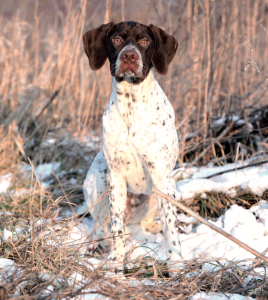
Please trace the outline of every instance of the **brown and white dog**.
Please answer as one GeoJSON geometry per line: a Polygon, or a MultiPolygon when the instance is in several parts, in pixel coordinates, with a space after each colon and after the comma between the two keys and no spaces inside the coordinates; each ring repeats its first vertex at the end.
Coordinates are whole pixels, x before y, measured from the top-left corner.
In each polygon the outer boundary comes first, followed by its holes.
{"type": "MultiPolygon", "coordinates": [[[[153,25],[148,26],[135,22],[123,22],[115,24],[111,22],[85,33],[83,37],[84,49],[89,60],[90,67],[94,70],[100,69],[108,57],[112,76],[112,93],[103,117],[102,141],[103,145],[93,162],[88,172],[84,185],[84,195],[88,206],[95,205],[91,212],[97,228],[95,238],[102,239],[109,236],[109,230],[112,237],[109,258],[114,266],[118,263],[124,262],[126,247],[124,232],[127,214],[131,210],[128,203],[134,200],[141,202],[149,199],[150,205],[136,218],[136,222],[141,222],[142,218],[154,217],[154,198],[158,205],[158,211],[166,244],[166,252],[169,264],[181,259],[179,237],[176,227],[177,215],[175,206],[160,197],[152,196],[152,187],[154,186],[174,199],[178,199],[174,181],[168,176],[174,167],[178,154],[178,141],[176,132],[174,111],[169,101],[156,80],[154,74],[155,70],[162,75],[167,74],[169,65],[177,50],[177,40],[163,30],[153,25]],[[96,204],[96,200],[107,190],[109,185],[111,193],[96,204]]],[[[103,248],[108,245],[104,241],[99,243],[103,248]]]]}

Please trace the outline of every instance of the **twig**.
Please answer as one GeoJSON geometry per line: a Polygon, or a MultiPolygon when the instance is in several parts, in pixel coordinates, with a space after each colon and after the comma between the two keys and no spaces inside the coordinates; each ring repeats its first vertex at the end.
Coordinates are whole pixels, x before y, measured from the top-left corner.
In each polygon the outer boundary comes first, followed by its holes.
{"type": "MultiPolygon", "coordinates": [[[[254,265],[254,267],[252,268],[254,268],[260,264],[261,260],[259,258],[254,265]]],[[[263,255],[267,254],[268,250],[268,247],[266,250],[262,252],[263,255]]]]}
{"type": "Polygon", "coordinates": [[[254,166],[258,166],[263,164],[268,163],[268,160],[263,161],[254,163],[239,167],[230,169],[228,170],[219,172],[206,177],[201,177],[196,179],[209,179],[213,177],[214,177],[227,173],[235,171],[244,169],[249,168],[254,166]]]}
{"type": "Polygon", "coordinates": [[[260,259],[268,263],[268,257],[266,257],[261,254],[234,237],[216,226],[210,223],[199,215],[194,212],[193,211],[182,204],[176,201],[169,197],[165,194],[158,190],[157,188],[153,187],[152,190],[154,192],[158,195],[167,200],[178,207],[182,210],[198,220],[199,221],[215,231],[221,234],[238,245],[254,255],[260,259]]]}

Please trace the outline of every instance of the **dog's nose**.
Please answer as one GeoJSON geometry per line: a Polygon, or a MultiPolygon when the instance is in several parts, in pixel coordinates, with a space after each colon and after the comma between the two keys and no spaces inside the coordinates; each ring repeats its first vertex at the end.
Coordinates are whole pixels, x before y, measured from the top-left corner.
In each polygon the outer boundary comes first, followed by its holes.
{"type": "Polygon", "coordinates": [[[121,58],[124,62],[129,63],[133,63],[137,60],[138,56],[137,58],[137,53],[135,51],[131,50],[127,50],[125,51],[121,54],[121,58]]]}

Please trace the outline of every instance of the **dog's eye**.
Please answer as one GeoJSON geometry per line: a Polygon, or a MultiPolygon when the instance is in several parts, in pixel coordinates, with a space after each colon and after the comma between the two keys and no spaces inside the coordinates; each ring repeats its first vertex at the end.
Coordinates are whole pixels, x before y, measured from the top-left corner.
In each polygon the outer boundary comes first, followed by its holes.
{"type": "Polygon", "coordinates": [[[122,42],[122,41],[119,37],[115,37],[114,39],[113,37],[113,42],[117,44],[121,44],[122,42]]]}
{"type": "Polygon", "coordinates": [[[143,46],[144,46],[148,44],[150,42],[148,40],[144,39],[143,39],[138,43],[143,46]]]}

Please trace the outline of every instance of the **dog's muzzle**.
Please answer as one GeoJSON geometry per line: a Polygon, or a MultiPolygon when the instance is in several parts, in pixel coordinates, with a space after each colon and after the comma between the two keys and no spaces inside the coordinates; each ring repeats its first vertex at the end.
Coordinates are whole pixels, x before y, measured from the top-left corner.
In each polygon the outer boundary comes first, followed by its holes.
{"type": "Polygon", "coordinates": [[[126,50],[121,54],[120,58],[122,62],[123,60],[122,67],[122,74],[123,72],[124,76],[129,77],[133,76],[137,73],[135,72],[137,67],[135,64],[136,60],[137,62],[138,57],[137,53],[133,50],[126,50]]]}
{"type": "Polygon", "coordinates": [[[138,60],[139,58],[139,56],[137,52],[133,49],[125,49],[120,55],[119,59],[120,63],[119,71],[118,74],[120,72],[119,76],[130,77],[134,76],[136,77],[140,73],[138,60]]]}

